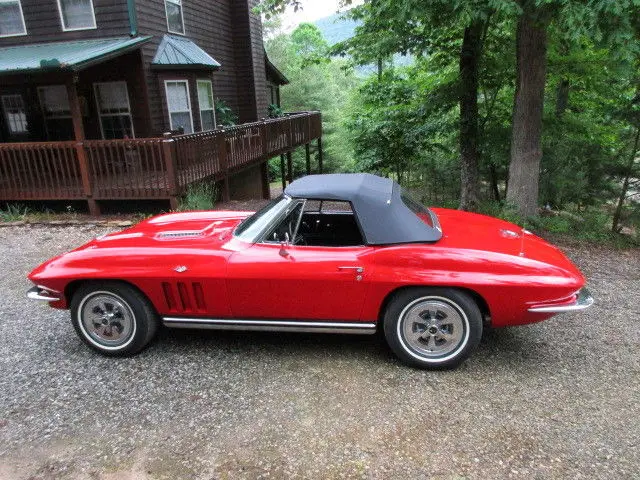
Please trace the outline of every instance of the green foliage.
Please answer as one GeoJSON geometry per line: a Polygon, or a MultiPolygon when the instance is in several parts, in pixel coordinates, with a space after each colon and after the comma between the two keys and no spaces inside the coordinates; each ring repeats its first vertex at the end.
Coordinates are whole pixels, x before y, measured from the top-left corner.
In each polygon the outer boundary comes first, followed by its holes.
{"type": "Polygon", "coordinates": [[[224,101],[220,99],[216,99],[215,104],[215,112],[217,125],[222,126],[233,126],[237,124],[238,118],[231,108],[224,101]]]}
{"type": "MultiPolygon", "coordinates": [[[[513,206],[504,206],[510,158],[512,116],[516,79],[515,34],[519,18],[525,10],[547,28],[548,60],[541,148],[543,153],[539,185],[539,204],[555,211],[566,210],[569,216],[545,216],[526,224],[553,233],[573,232],[582,238],[599,241],[607,238],[616,204],[621,203],[619,231],[637,232],[640,227],[640,162],[633,160],[640,152],[633,152],[634,134],[640,126],[640,0],[573,2],[562,0],[375,0],[367,0],[347,14],[359,23],[354,37],[329,48],[313,26],[304,25],[294,33],[273,38],[268,47],[270,55],[278,58],[292,82],[283,92],[287,110],[317,108],[324,112],[329,170],[374,172],[396,177],[428,204],[454,206],[460,187],[459,88],[459,59],[464,29],[474,21],[484,23],[478,83],[478,138],[481,211],[522,224],[513,206]],[[359,82],[337,71],[363,63],[379,65],[379,74],[359,82]],[[416,60],[412,66],[404,68],[393,67],[394,54],[411,54],[416,60]],[[336,54],[347,55],[346,59],[331,58],[336,54]]],[[[265,0],[262,5],[275,11],[296,2],[292,0],[265,0]]],[[[303,170],[303,154],[293,156],[297,173],[303,170]]],[[[272,167],[274,178],[280,173],[278,161],[272,167]]]]}
{"type": "Polygon", "coordinates": [[[279,118],[283,116],[284,114],[283,110],[277,105],[275,104],[270,104],[268,107],[268,114],[269,118],[279,118]]]}
{"type": "MultiPolygon", "coordinates": [[[[345,60],[326,57],[328,46],[317,27],[310,24],[302,24],[290,34],[280,34],[266,41],[265,46],[270,58],[287,77],[290,81],[289,85],[281,87],[281,103],[283,111],[288,112],[311,110],[321,111],[323,118],[323,131],[324,165],[326,171],[350,171],[354,168],[353,152],[350,139],[344,127],[347,117],[347,108],[350,92],[354,90],[359,81],[345,60]]],[[[305,171],[305,156],[303,148],[294,153],[294,169],[297,175],[305,171]]],[[[271,167],[273,178],[279,177],[279,165],[271,167]]],[[[314,170],[317,165],[317,157],[312,161],[314,170]]]]}
{"type": "Polygon", "coordinates": [[[0,209],[0,221],[6,222],[23,221],[27,216],[31,212],[27,206],[19,204],[13,204],[9,203],[11,204],[7,204],[5,209],[0,209]]]}
{"type": "Polygon", "coordinates": [[[450,113],[455,101],[455,72],[443,71],[438,74],[424,70],[419,66],[385,71],[381,78],[372,78],[361,86],[353,102],[359,106],[358,114],[354,115],[348,125],[354,136],[354,144],[357,161],[356,166],[359,170],[376,171],[386,175],[392,175],[401,182],[419,177],[425,167],[442,158],[450,163],[456,160],[447,147],[451,129],[455,129],[455,117],[450,113]]]}
{"type": "Polygon", "coordinates": [[[180,199],[178,211],[211,210],[214,206],[216,201],[217,195],[215,184],[211,183],[203,182],[201,183],[189,185],[186,194],[180,199]]]}

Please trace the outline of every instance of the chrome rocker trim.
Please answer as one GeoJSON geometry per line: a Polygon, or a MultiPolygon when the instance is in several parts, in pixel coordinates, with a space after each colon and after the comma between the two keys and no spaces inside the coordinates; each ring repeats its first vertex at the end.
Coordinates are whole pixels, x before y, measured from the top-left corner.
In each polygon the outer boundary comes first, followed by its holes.
{"type": "Polygon", "coordinates": [[[578,293],[577,299],[574,303],[567,305],[553,305],[532,307],[528,309],[529,312],[540,313],[559,313],[577,311],[583,310],[589,307],[594,303],[594,299],[587,288],[582,288],[578,293]]]}
{"type": "Polygon", "coordinates": [[[163,317],[163,324],[168,327],[175,328],[184,328],[230,330],[259,331],[334,333],[359,334],[375,334],[377,324],[373,323],[296,321],[281,320],[224,319],[194,318],[172,317],[163,317]]]}
{"type": "Polygon", "coordinates": [[[27,291],[27,298],[34,300],[50,302],[62,300],[60,296],[53,296],[58,293],[44,287],[40,286],[35,286],[27,291]]]}

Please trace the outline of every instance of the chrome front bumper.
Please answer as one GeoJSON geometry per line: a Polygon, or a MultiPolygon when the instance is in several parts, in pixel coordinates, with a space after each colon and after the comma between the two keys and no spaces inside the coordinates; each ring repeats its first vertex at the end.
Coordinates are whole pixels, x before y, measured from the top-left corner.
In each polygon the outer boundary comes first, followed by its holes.
{"type": "Polygon", "coordinates": [[[60,293],[51,290],[41,286],[35,286],[28,290],[27,295],[28,298],[34,300],[50,302],[57,301],[61,300],[62,297],[60,293]]]}
{"type": "Polygon", "coordinates": [[[529,308],[527,311],[537,313],[559,313],[583,310],[589,307],[594,303],[594,299],[587,288],[582,288],[578,293],[575,302],[571,304],[557,305],[541,305],[529,308]]]}

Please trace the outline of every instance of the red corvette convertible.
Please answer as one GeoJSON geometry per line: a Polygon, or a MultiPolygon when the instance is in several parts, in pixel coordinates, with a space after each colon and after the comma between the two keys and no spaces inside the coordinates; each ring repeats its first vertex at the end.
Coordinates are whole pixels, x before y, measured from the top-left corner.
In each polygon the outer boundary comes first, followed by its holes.
{"type": "Polygon", "coordinates": [[[49,302],[53,308],[70,309],[72,322],[80,338],[89,346],[107,355],[126,355],[138,352],[150,342],[161,322],[166,327],[372,334],[381,328],[391,349],[406,363],[423,368],[455,366],[465,359],[479,342],[484,326],[502,327],[542,321],[557,313],[585,309],[593,302],[580,272],[558,249],[516,225],[485,216],[452,210],[424,208],[391,180],[366,174],[311,175],[291,183],[282,194],[257,213],[230,211],[174,213],[154,217],[124,231],[100,237],[75,250],[45,262],[28,276],[35,285],[28,293],[28,297],[49,302]]]}

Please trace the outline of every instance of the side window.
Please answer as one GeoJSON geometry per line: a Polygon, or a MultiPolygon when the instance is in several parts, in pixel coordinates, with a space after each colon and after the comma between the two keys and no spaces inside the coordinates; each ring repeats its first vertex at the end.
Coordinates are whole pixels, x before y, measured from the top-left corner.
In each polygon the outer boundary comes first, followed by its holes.
{"type": "Polygon", "coordinates": [[[201,122],[201,131],[207,131],[215,129],[216,123],[214,103],[212,87],[212,82],[209,80],[197,80],[197,86],[198,98],[201,122]]]}
{"type": "Polygon", "coordinates": [[[67,90],[64,85],[52,85],[46,86],[38,87],[39,98],[44,118],[48,141],[59,141],[70,140],[74,138],[72,121],[67,90]]]}
{"type": "Polygon", "coordinates": [[[133,127],[127,85],[125,81],[95,83],[94,87],[103,139],[108,139],[131,138],[135,137],[133,127]]]}
{"type": "Polygon", "coordinates": [[[175,130],[182,129],[185,134],[193,133],[193,122],[188,80],[172,80],[170,81],[165,81],[165,89],[171,130],[175,130]]]}
{"type": "Polygon", "coordinates": [[[22,96],[18,94],[13,95],[5,95],[1,96],[2,105],[5,118],[10,134],[14,135],[17,134],[24,134],[28,133],[28,127],[25,107],[22,96]]]}
{"type": "Polygon", "coordinates": [[[185,33],[183,15],[183,11],[182,0],[165,0],[165,8],[167,23],[167,28],[170,33],[184,35],[185,33]]]}
{"type": "Polygon", "coordinates": [[[351,204],[345,201],[316,201],[306,201],[304,210],[297,233],[296,238],[298,244],[310,246],[340,247],[364,245],[364,241],[353,210],[351,204]]]}
{"type": "Polygon", "coordinates": [[[96,28],[95,14],[92,0],[58,0],[59,12],[62,24],[63,31],[83,30],[96,28]]]}
{"type": "Polygon", "coordinates": [[[27,33],[21,4],[20,0],[0,0],[0,37],[5,37],[25,35],[27,33]]]}

